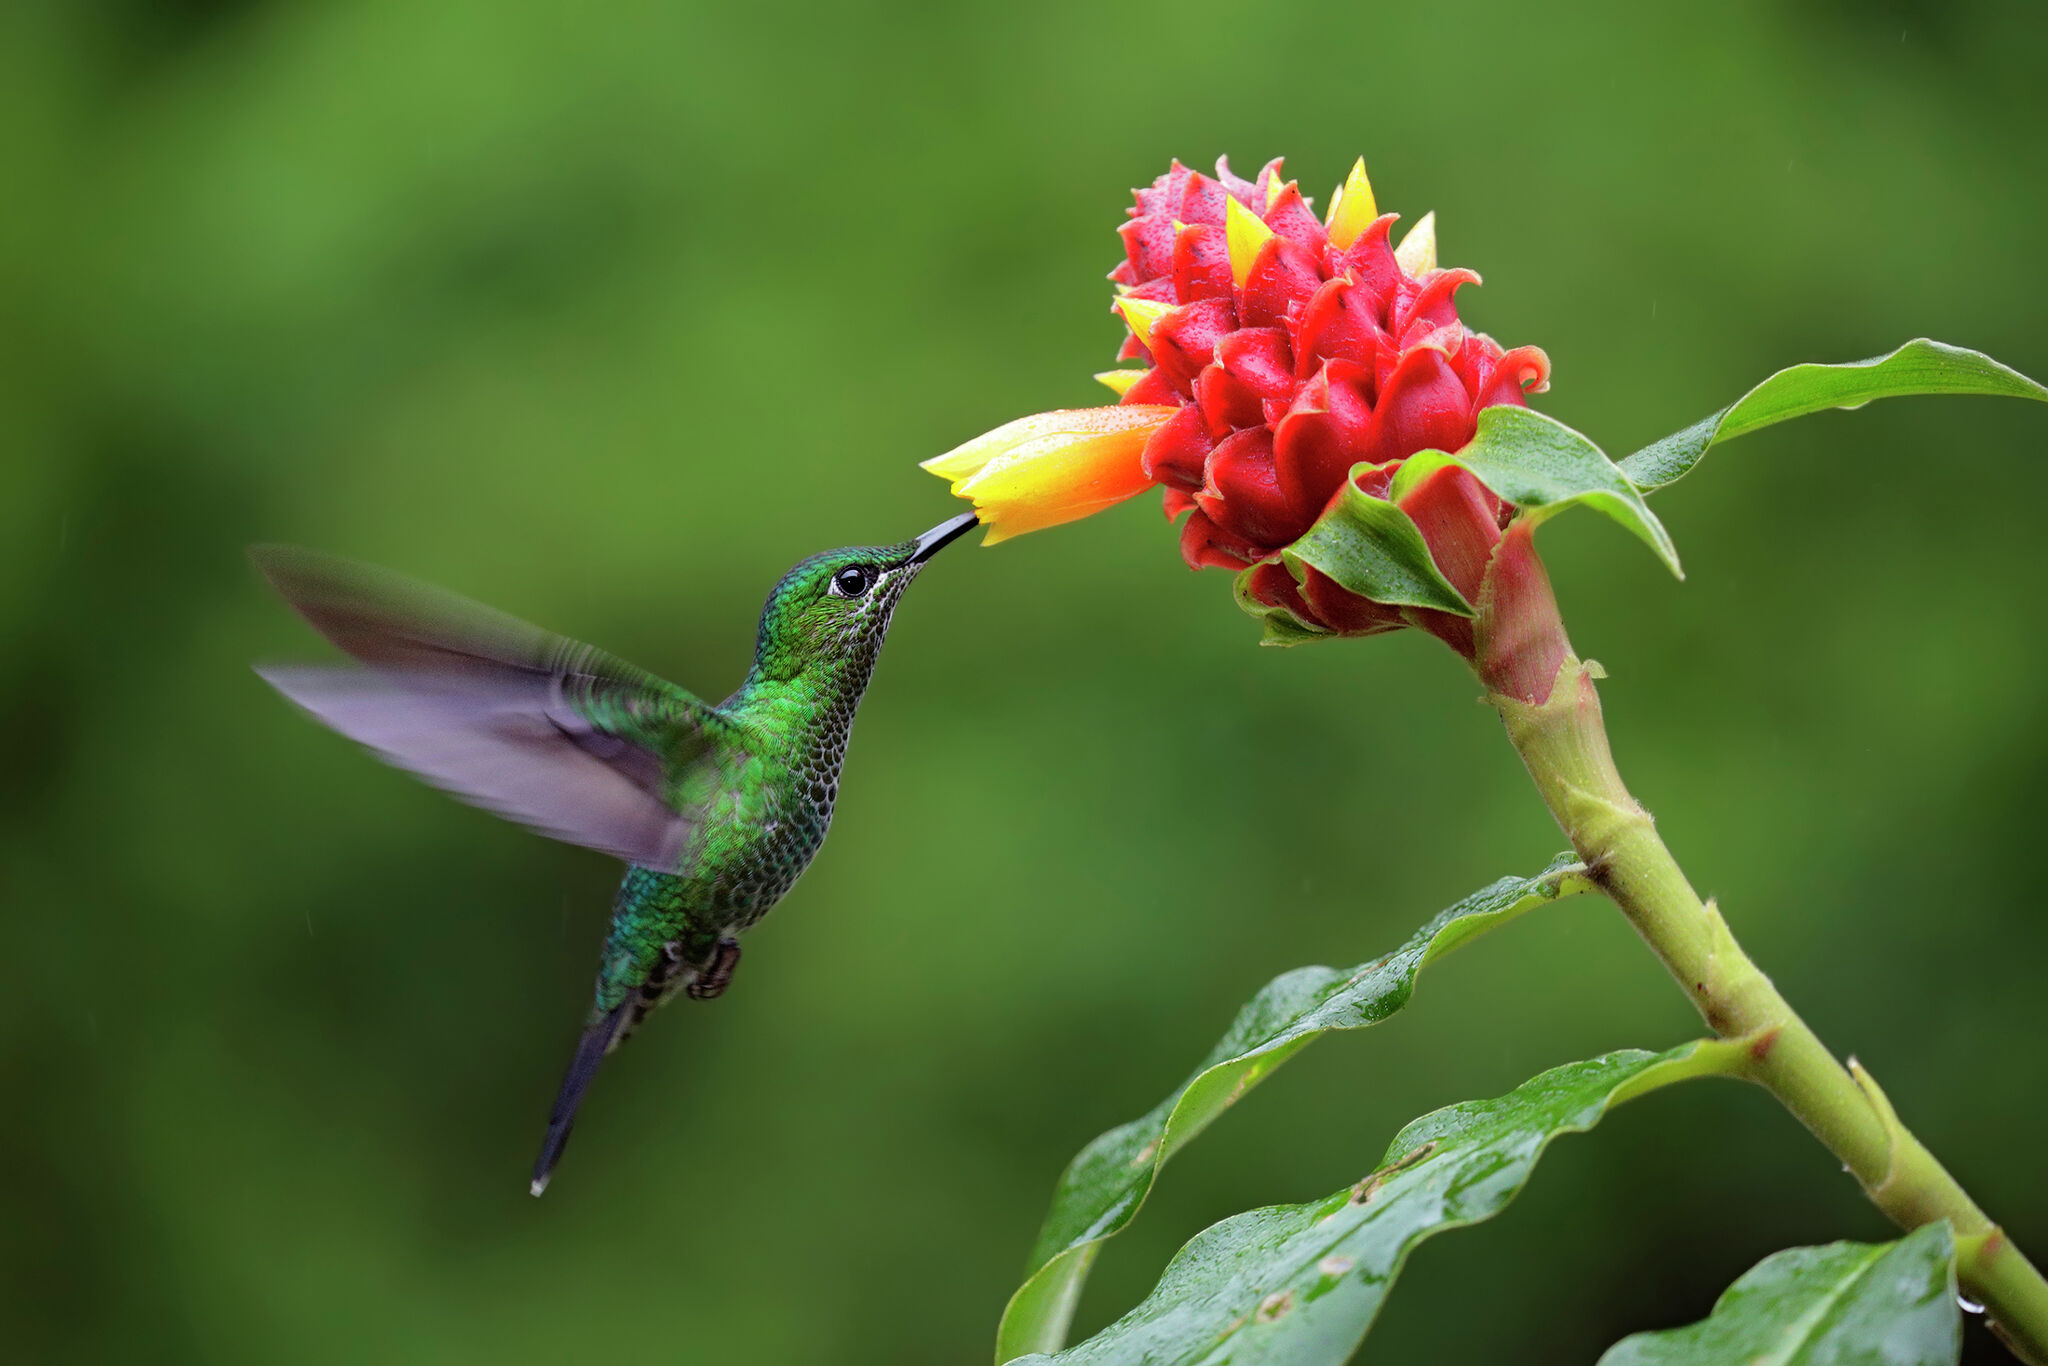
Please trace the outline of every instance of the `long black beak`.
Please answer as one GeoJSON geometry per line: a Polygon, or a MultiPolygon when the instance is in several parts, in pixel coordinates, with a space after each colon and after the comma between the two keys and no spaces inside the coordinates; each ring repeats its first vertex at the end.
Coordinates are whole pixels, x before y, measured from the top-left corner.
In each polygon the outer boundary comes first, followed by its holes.
{"type": "Polygon", "coordinates": [[[910,564],[920,564],[928,560],[940,550],[979,524],[976,513],[969,512],[951,519],[929,530],[917,539],[916,547],[909,560],[910,564]]]}

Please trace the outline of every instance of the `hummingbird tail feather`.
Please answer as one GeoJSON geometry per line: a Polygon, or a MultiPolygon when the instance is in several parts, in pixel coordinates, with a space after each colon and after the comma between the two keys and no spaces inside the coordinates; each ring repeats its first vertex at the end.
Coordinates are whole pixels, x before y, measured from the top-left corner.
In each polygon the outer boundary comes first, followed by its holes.
{"type": "Polygon", "coordinates": [[[533,1169],[530,1191],[536,1198],[544,1192],[566,1145],[584,1095],[607,1053],[632,1022],[632,1001],[628,999],[588,1026],[583,1032],[552,1107],[544,1140],[533,1169]]]}

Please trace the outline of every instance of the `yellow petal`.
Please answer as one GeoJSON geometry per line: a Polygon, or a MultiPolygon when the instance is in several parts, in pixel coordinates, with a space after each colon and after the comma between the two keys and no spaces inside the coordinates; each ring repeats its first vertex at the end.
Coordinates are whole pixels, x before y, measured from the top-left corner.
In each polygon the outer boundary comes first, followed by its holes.
{"type": "Polygon", "coordinates": [[[1233,278],[1237,288],[1242,288],[1266,241],[1275,235],[1258,216],[1233,197],[1226,200],[1226,240],[1233,278]]]}
{"type": "Polygon", "coordinates": [[[1120,405],[1103,408],[1055,411],[1016,420],[923,464],[952,483],[952,493],[971,500],[989,533],[983,543],[994,544],[1009,537],[1084,517],[1152,487],[1142,468],[1142,453],[1149,436],[1180,410],[1170,405],[1120,405]]]}
{"type": "Polygon", "coordinates": [[[1395,249],[1396,260],[1406,274],[1417,279],[1437,266],[1437,244],[1434,214],[1432,210],[1423,215],[1395,249]]]}
{"type": "Polygon", "coordinates": [[[950,481],[963,481],[977,473],[993,459],[1019,445],[1043,436],[1061,433],[1086,433],[1091,414],[1101,410],[1056,410],[1015,420],[972,439],[941,455],[922,462],[920,467],[950,481]]]}
{"type": "Polygon", "coordinates": [[[1266,209],[1269,213],[1289,185],[1295,182],[1283,181],[1277,174],[1268,181],[1266,196],[1266,209]]]}
{"type": "Polygon", "coordinates": [[[1326,223],[1332,243],[1340,249],[1349,249],[1379,215],[1364,161],[1360,157],[1351,170],[1345,181],[1334,193],[1326,223]]]}
{"type": "Polygon", "coordinates": [[[1121,397],[1149,371],[1144,369],[1124,368],[1096,373],[1093,377],[1121,397]]]}
{"type": "Polygon", "coordinates": [[[1139,342],[1149,348],[1152,328],[1164,315],[1173,310],[1174,306],[1168,303],[1124,297],[1117,300],[1115,306],[1122,315],[1139,342]]]}

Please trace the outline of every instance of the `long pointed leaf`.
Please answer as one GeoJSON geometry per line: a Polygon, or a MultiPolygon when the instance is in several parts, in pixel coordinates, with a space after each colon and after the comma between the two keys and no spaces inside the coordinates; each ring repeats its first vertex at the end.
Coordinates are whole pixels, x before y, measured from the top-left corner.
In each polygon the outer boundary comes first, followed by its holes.
{"type": "Polygon", "coordinates": [[[1370,1027],[1405,1006],[1421,968],[1454,948],[1534,907],[1589,888],[1571,854],[1561,854],[1537,877],[1506,877],[1442,911],[1392,954],[1348,970],[1319,967],[1300,968],[1273,980],[1246,1006],[1194,1074],[1147,1115],[1100,1135],[1076,1157],[1062,1176],[1029,1263],[1029,1272],[1007,1307],[998,1333],[997,1362],[1031,1352],[1055,1351],[1062,1346],[1083,1284],[1102,1241],[1122,1230],[1136,1215],[1164,1163],[1227,1108],[1304,1046],[1327,1031],[1370,1027]]]}
{"type": "Polygon", "coordinates": [[[1599,1366],[1721,1366],[1729,1361],[1774,1366],[1954,1366],[1961,1348],[1954,1242],[1947,1222],[1930,1223],[1897,1242],[1871,1245],[1845,1242],[1786,1250],[1770,1256],[1739,1278],[1718,1300],[1709,1318],[1683,1328],[1632,1335],[1602,1355],[1599,1366]]]}
{"type": "Polygon", "coordinates": [[[1312,1203],[1257,1210],[1219,1222],[1182,1247],[1147,1300],[1102,1333],[1056,1356],[1025,1358],[1028,1362],[1096,1366],[1339,1366],[1363,1339],[1413,1246],[1437,1232],[1487,1219],[1517,1195],[1553,1137],[1592,1128],[1614,1105],[1670,1082],[1739,1068],[1743,1044],[1714,1041],[1683,1045],[1660,1055],[1630,1050],[1552,1069],[1499,1099],[1448,1106],[1404,1127],[1375,1171],[1355,1185],[1312,1203]]]}
{"type": "Polygon", "coordinates": [[[1778,422],[1830,408],[1856,408],[1877,398],[1921,394],[1971,394],[2018,397],[2048,401],[2048,388],[1982,353],[1923,338],[1908,342],[1888,355],[1843,364],[1800,364],[1778,371],[1726,408],[1623,459],[1619,467],[1637,487],[1647,492],[1675,482],[1690,470],[1711,446],[1778,422]]]}

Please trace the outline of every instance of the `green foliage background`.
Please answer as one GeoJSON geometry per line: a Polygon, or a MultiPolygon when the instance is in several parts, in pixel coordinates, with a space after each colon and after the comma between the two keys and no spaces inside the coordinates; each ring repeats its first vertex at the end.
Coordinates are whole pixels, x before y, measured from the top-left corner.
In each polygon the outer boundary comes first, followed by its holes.
{"type": "MultiPolygon", "coordinates": [[[[611,648],[715,697],[743,671],[760,596],[785,564],[823,545],[909,535],[953,510],[915,461],[1021,412],[1107,400],[1087,377],[1116,346],[1105,281],[1127,188],[1181,158],[1287,156],[1319,199],[1362,151],[1386,208],[1439,211],[1445,260],[1485,272],[1465,317],[1556,362],[1547,410],[1621,453],[1707,413],[1786,362],[1863,357],[1924,333],[2048,376],[2040,11],[1979,4],[1534,7],[1507,3],[1115,6],[12,0],[0,27],[0,1342],[16,1361],[978,1362],[1062,1164],[1089,1138],[1163,1096],[1272,973],[1389,950],[1438,907],[1505,872],[1535,872],[1560,842],[1461,665],[1426,637],[1262,652],[1220,574],[1186,574],[1151,502],[991,551],[952,551],[909,597],[856,735],[835,836],[715,1009],[674,1006],[607,1070],[554,1190],[530,1201],[524,1173],[581,1012],[614,868],[445,801],[294,716],[245,665],[317,650],[241,560],[251,539],[296,540],[399,567],[611,648]]],[[[2048,1246],[2041,858],[2047,418],[2034,405],[1926,398],[1754,435],[1657,500],[1691,574],[1679,585],[1619,528],[1577,516],[1544,533],[1575,640],[1609,667],[1608,713],[1624,769],[1690,870],[1825,1038],[1868,1062],[1917,1131],[2038,1257],[2048,1246]]],[[[1658,1094],[1558,1150],[1505,1218],[1420,1251],[1366,1359],[1584,1363],[1625,1332],[1701,1317],[1729,1280],[1782,1245],[1891,1236],[1829,1159],[1759,1092],[1708,1086],[1658,1094]]],[[[1404,1120],[1612,1047],[1674,1044],[1698,1024],[1612,910],[1586,897],[1535,914],[1439,967],[1399,1020],[1308,1052],[1179,1158],[1096,1272],[1080,1328],[1135,1303],[1180,1241],[1240,1208],[1316,1197],[1362,1175],[1404,1120]]]]}

